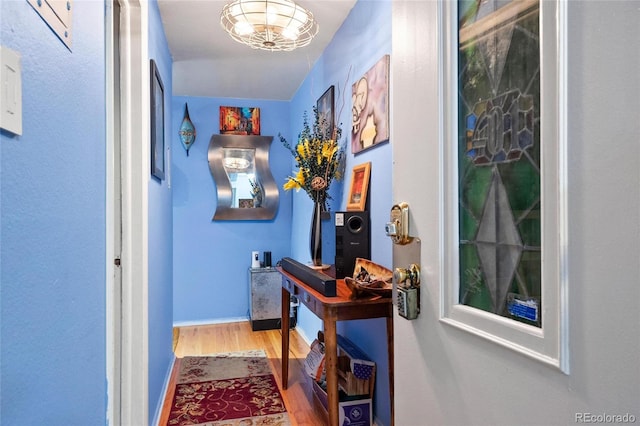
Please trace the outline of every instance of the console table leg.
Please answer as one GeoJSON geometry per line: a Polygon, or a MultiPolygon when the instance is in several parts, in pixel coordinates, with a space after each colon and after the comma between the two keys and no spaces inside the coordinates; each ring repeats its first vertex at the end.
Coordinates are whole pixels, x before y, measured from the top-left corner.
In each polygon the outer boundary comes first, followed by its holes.
{"type": "Polygon", "coordinates": [[[290,292],[282,287],[281,319],[281,333],[282,337],[281,340],[282,346],[281,350],[282,374],[282,386],[283,390],[286,390],[288,386],[288,372],[289,350],[289,335],[290,319],[289,315],[290,303],[290,292]]]}
{"type": "Polygon", "coordinates": [[[326,315],[324,321],[325,351],[325,361],[327,385],[328,407],[328,418],[330,426],[338,426],[339,422],[339,403],[338,384],[337,361],[337,333],[335,315],[326,315]]]}

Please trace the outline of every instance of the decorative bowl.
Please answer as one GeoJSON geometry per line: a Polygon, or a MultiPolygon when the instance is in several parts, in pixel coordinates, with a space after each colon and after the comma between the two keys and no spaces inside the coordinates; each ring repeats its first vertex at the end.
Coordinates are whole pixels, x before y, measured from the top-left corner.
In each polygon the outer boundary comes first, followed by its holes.
{"type": "Polygon", "coordinates": [[[393,275],[392,271],[367,259],[360,258],[356,258],[356,262],[354,268],[353,277],[345,277],[345,283],[351,292],[351,299],[356,299],[360,297],[375,295],[383,297],[391,297],[392,291],[392,281],[393,275]]]}

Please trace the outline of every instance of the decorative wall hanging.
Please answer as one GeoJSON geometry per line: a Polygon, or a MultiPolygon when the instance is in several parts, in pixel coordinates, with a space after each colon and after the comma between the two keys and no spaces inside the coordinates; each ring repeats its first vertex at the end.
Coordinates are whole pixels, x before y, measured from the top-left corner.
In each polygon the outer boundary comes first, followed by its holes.
{"type": "Polygon", "coordinates": [[[333,133],[335,120],[334,107],[334,87],[332,84],[318,100],[316,106],[318,113],[320,131],[324,139],[333,139],[333,133]]]}
{"type": "Polygon", "coordinates": [[[151,84],[150,89],[150,119],[151,127],[150,131],[151,145],[151,174],[158,179],[163,180],[165,176],[164,121],[164,89],[161,77],[158,69],[153,58],[150,62],[151,76],[150,80],[151,84]]]}
{"type": "Polygon", "coordinates": [[[528,0],[506,2],[489,0],[479,5],[463,1],[456,2],[460,10],[447,4],[449,26],[453,27],[449,51],[458,52],[457,65],[448,63],[444,99],[451,103],[457,100],[457,107],[445,105],[444,110],[449,112],[446,141],[444,171],[451,171],[444,180],[447,184],[444,220],[454,222],[447,225],[447,275],[444,280],[443,321],[486,338],[568,372],[565,256],[566,196],[566,166],[564,126],[565,58],[560,50],[566,47],[564,28],[564,2],[528,0]]]}
{"type": "Polygon", "coordinates": [[[260,109],[256,107],[237,107],[221,106],[219,119],[220,121],[220,134],[253,135],[260,135],[260,109]]]}
{"type": "Polygon", "coordinates": [[[196,130],[194,126],[189,117],[188,105],[189,104],[185,103],[185,108],[184,117],[179,130],[180,139],[183,146],[186,151],[188,157],[189,155],[189,150],[192,145],[195,141],[196,135],[196,130]]]}
{"type": "Polygon", "coordinates": [[[355,154],[389,140],[389,68],[390,56],[386,55],[352,85],[352,123],[351,146],[352,153],[355,154]]]}
{"type": "Polygon", "coordinates": [[[363,211],[366,209],[366,205],[371,169],[371,163],[368,162],[363,164],[358,165],[353,168],[350,189],[346,207],[347,211],[363,211]]]}

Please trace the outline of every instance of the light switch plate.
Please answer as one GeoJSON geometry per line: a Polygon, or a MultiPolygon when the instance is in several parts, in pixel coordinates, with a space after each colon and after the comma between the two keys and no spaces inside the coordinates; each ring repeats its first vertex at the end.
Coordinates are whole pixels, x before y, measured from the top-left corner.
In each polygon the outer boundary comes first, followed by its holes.
{"type": "Polygon", "coordinates": [[[19,53],[3,46],[0,46],[0,127],[8,131],[18,135],[22,135],[22,99],[21,76],[21,59],[19,53]]]}

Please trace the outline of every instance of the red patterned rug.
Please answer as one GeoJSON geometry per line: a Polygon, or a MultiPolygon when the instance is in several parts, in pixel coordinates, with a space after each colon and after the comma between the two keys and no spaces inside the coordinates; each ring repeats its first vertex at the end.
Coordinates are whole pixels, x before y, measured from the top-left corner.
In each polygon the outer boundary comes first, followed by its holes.
{"type": "Polygon", "coordinates": [[[266,355],[262,350],[226,353],[213,356],[191,357],[182,358],[176,382],[176,388],[167,426],[185,426],[189,425],[208,426],[281,426],[290,425],[285,406],[274,377],[270,369],[266,355]]]}

